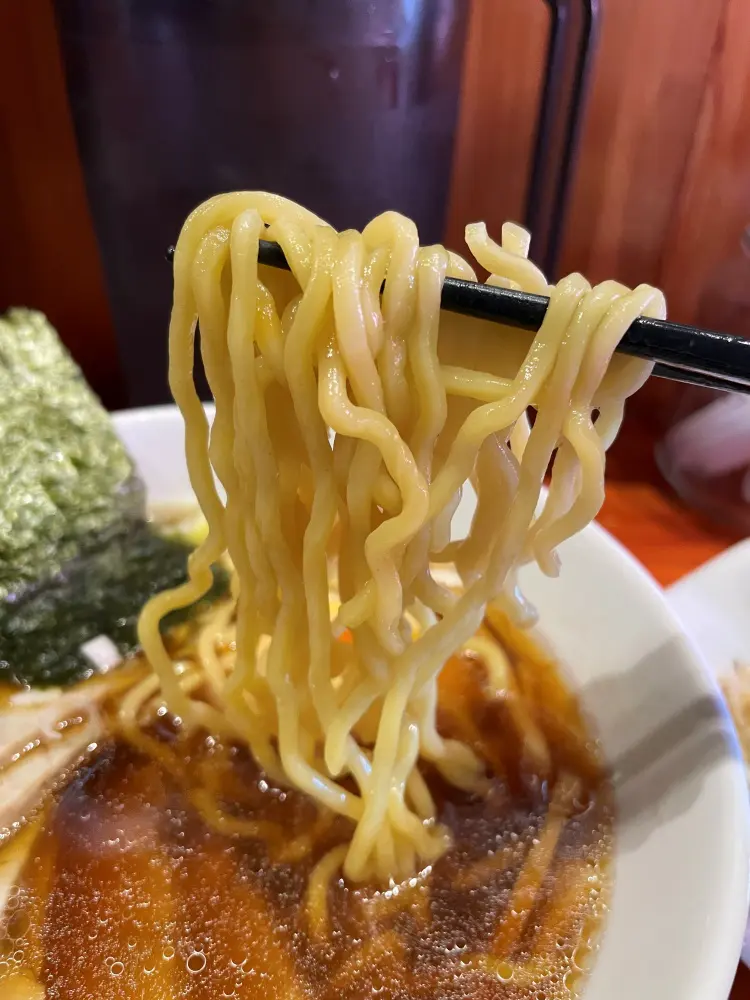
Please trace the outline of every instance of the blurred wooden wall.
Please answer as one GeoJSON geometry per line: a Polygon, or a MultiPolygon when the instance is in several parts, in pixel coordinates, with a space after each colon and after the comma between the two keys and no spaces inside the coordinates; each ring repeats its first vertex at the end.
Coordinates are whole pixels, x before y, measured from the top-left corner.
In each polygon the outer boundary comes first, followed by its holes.
{"type": "Polygon", "coordinates": [[[0,312],[13,305],[28,305],[45,311],[91,382],[109,406],[123,405],[124,393],[100,258],[86,199],[84,184],[67,98],[51,0],[0,0],[0,312]]]}
{"type": "Polygon", "coordinates": [[[446,241],[451,248],[461,252],[464,248],[463,229],[468,222],[486,219],[491,232],[499,233],[499,226],[508,219],[519,221],[523,215],[535,137],[536,109],[540,102],[549,19],[545,3],[540,0],[472,0],[453,172],[451,197],[448,214],[446,241]]]}
{"type": "MultiPolygon", "coordinates": [[[[750,272],[739,247],[741,234],[750,221],[750,3],[746,0],[705,0],[688,6],[681,0],[600,0],[602,30],[595,60],[565,232],[560,272],[581,271],[593,282],[611,276],[632,285],[643,281],[659,285],[666,293],[671,317],[684,322],[727,327],[738,312],[728,299],[741,294],[741,274],[750,272]]],[[[448,234],[450,246],[461,247],[464,222],[483,217],[496,234],[505,218],[522,219],[533,139],[530,127],[536,112],[547,27],[544,0],[474,0],[448,234]]],[[[650,479],[656,476],[649,443],[671,419],[680,389],[655,379],[631,402],[628,421],[609,465],[613,473],[650,479]]]]}

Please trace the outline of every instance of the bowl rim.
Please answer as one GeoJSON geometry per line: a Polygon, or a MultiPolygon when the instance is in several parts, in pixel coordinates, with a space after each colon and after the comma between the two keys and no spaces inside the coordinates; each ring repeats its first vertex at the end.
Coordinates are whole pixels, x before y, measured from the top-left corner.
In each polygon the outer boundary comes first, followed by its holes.
{"type": "MultiPolygon", "coordinates": [[[[627,644],[641,628],[646,646],[655,636],[662,644],[655,647],[656,660],[668,658],[681,683],[704,701],[710,722],[720,729],[721,757],[696,779],[698,810],[692,805],[676,818],[662,814],[657,801],[652,815],[643,818],[644,843],[631,849],[616,822],[615,863],[615,896],[604,933],[602,948],[585,991],[585,1000],[618,1000],[631,995],[635,979],[646,977],[637,994],[647,1000],[726,1000],[736,972],[748,910],[750,842],[750,818],[744,764],[713,674],[701,659],[659,587],[640,562],[595,522],[565,546],[565,559],[584,568],[593,561],[596,575],[603,572],[605,581],[632,598],[646,624],[634,619],[615,638],[627,644]],[[704,847],[696,829],[703,824],[716,856],[704,849],[706,872],[704,894],[714,902],[712,912],[699,910],[697,903],[672,908],[659,895],[658,906],[674,923],[670,954],[676,956],[683,923],[694,939],[697,924],[701,926],[700,947],[688,945],[678,968],[674,957],[662,968],[654,958],[639,969],[636,956],[632,955],[634,976],[624,986],[597,974],[610,946],[609,923],[617,913],[619,872],[634,863],[640,880],[659,879],[660,870],[637,870],[638,853],[647,854],[669,824],[686,825],[694,853],[704,847]],[[653,993],[651,982],[676,985],[677,992],[662,985],[653,993]],[[714,809],[719,821],[711,822],[714,809]]],[[[153,447],[160,427],[181,436],[183,419],[174,403],[118,411],[112,415],[115,428],[131,448],[134,440],[150,438],[149,448],[153,447]]],[[[554,603],[570,604],[569,587],[562,597],[551,597],[551,585],[560,588],[562,582],[534,579],[534,585],[544,597],[541,614],[556,618],[554,603]]],[[[688,852],[683,862],[699,873],[701,857],[688,852]]],[[[646,899],[642,914],[654,916],[646,899]]],[[[635,929],[635,921],[631,913],[629,928],[635,929]]],[[[599,709],[593,711],[596,721],[600,721],[599,709]]],[[[619,656],[614,646],[606,651],[619,656]]],[[[614,943],[622,950],[624,940],[614,943]]],[[[612,607],[603,611],[612,617],[612,607]]],[[[670,925],[662,923],[660,933],[670,925]]],[[[678,840],[674,850],[682,850],[678,840]]]]}

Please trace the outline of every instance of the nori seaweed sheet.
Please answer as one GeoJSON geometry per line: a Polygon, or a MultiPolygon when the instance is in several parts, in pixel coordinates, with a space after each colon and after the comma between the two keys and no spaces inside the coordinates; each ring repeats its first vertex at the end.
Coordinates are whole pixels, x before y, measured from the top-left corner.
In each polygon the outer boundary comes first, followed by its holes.
{"type": "MultiPolygon", "coordinates": [[[[94,670],[79,649],[84,642],[102,634],[108,636],[124,656],[137,649],[136,623],[141,607],[152,594],[185,581],[189,546],[179,539],[162,536],[145,521],[145,490],[106,412],[43,314],[27,309],[13,309],[0,318],[0,679],[31,685],[66,685],[88,676],[94,670]]],[[[209,601],[228,591],[228,574],[217,568],[209,601]]],[[[181,616],[169,616],[163,627],[168,629],[181,616]]],[[[182,613],[183,618],[196,612],[194,607],[182,613]]]]}
{"type": "Polygon", "coordinates": [[[110,419],[43,314],[30,310],[15,308],[0,318],[0,599],[55,573],[124,516],[144,516],[145,496],[141,482],[134,476],[132,462],[113,429],[110,419]]]}
{"type": "MultiPolygon", "coordinates": [[[[146,600],[159,591],[182,584],[187,577],[186,567],[190,546],[178,539],[161,536],[148,522],[136,521],[121,525],[102,540],[101,547],[70,563],[53,578],[27,590],[16,600],[0,602],[0,679],[32,686],[69,685],[94,673],[91,664],[80,651],[82,644],[100,635],[109,636],[124,657],[139,648],[136,630],[138,614],[146,600]]],[[[162,624],[163,632],[194,615],[199,609],[229,592],[229,578],[225,569],[218,567],[214,571],[214,586],[200,603],[166,617],[162,624]]]]}

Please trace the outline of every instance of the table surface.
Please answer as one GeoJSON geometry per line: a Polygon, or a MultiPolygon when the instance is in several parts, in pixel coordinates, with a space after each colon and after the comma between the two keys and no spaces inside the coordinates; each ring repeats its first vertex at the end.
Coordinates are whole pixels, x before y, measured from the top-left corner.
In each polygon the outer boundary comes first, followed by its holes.
{"type": "MultiPolygon", "coordinates": [[[[607,498],[598,519],[601,524],[630,550],[649,570],[659,583],[668,586],[732,544],[737,538],[723,533],[680,505],[676,500],[651,485],[631,482],[608,482],[607,498]]],[[[740,964],[731,995],[731,1000],[750,1000],[750,969],[740,964]]]]}

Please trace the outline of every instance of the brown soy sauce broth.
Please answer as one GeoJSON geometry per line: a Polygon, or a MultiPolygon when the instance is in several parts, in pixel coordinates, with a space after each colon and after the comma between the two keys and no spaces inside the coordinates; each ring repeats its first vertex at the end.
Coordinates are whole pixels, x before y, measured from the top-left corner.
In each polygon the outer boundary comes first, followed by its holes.
{"type": "MultiPolygon", "coordinates": [[[[454,847],[429,870],[391,891],[349,886],[335,876],[328,889],[326,927],[312,931],[306,901],[311,867],[332,847],[349,837],[348,821],[324,819],[303,795],[269,787],[245,752],[196,738],[184,749],[193,775],[212,786],[237,815],[261,815],[270,823],[266,841],[225,836],[209,827],[157,761],[118,741],[102,749],[48,806],[47,818],[7,906],[0,950],[0,996],[10,983],[18,998],[101,1000],[112,998],[365,998],[449,998],[554,1000],[579,995],[600,931],[608,894],[608,861],[612,845],[612,791],[576,703],[550,660],[498,619],[521,689],[550,745],[555,768],[547,781],[529,771],[501,700],[487,698],[481,662],[457,657],[446,666],[440,682],[440,727],[445,735],[460,736],[492,760],[497,776],[486,800],[466,796],[427,773],[441,819],[453,831],[454,847]],[[575,790],[554,836],[549,832],[556,789],[573,773],[575,790]],[[290,842],[310,848],[287,857],[290,842]]],[[[167,725],[160,736],[172,739],[167,725]]]]}

